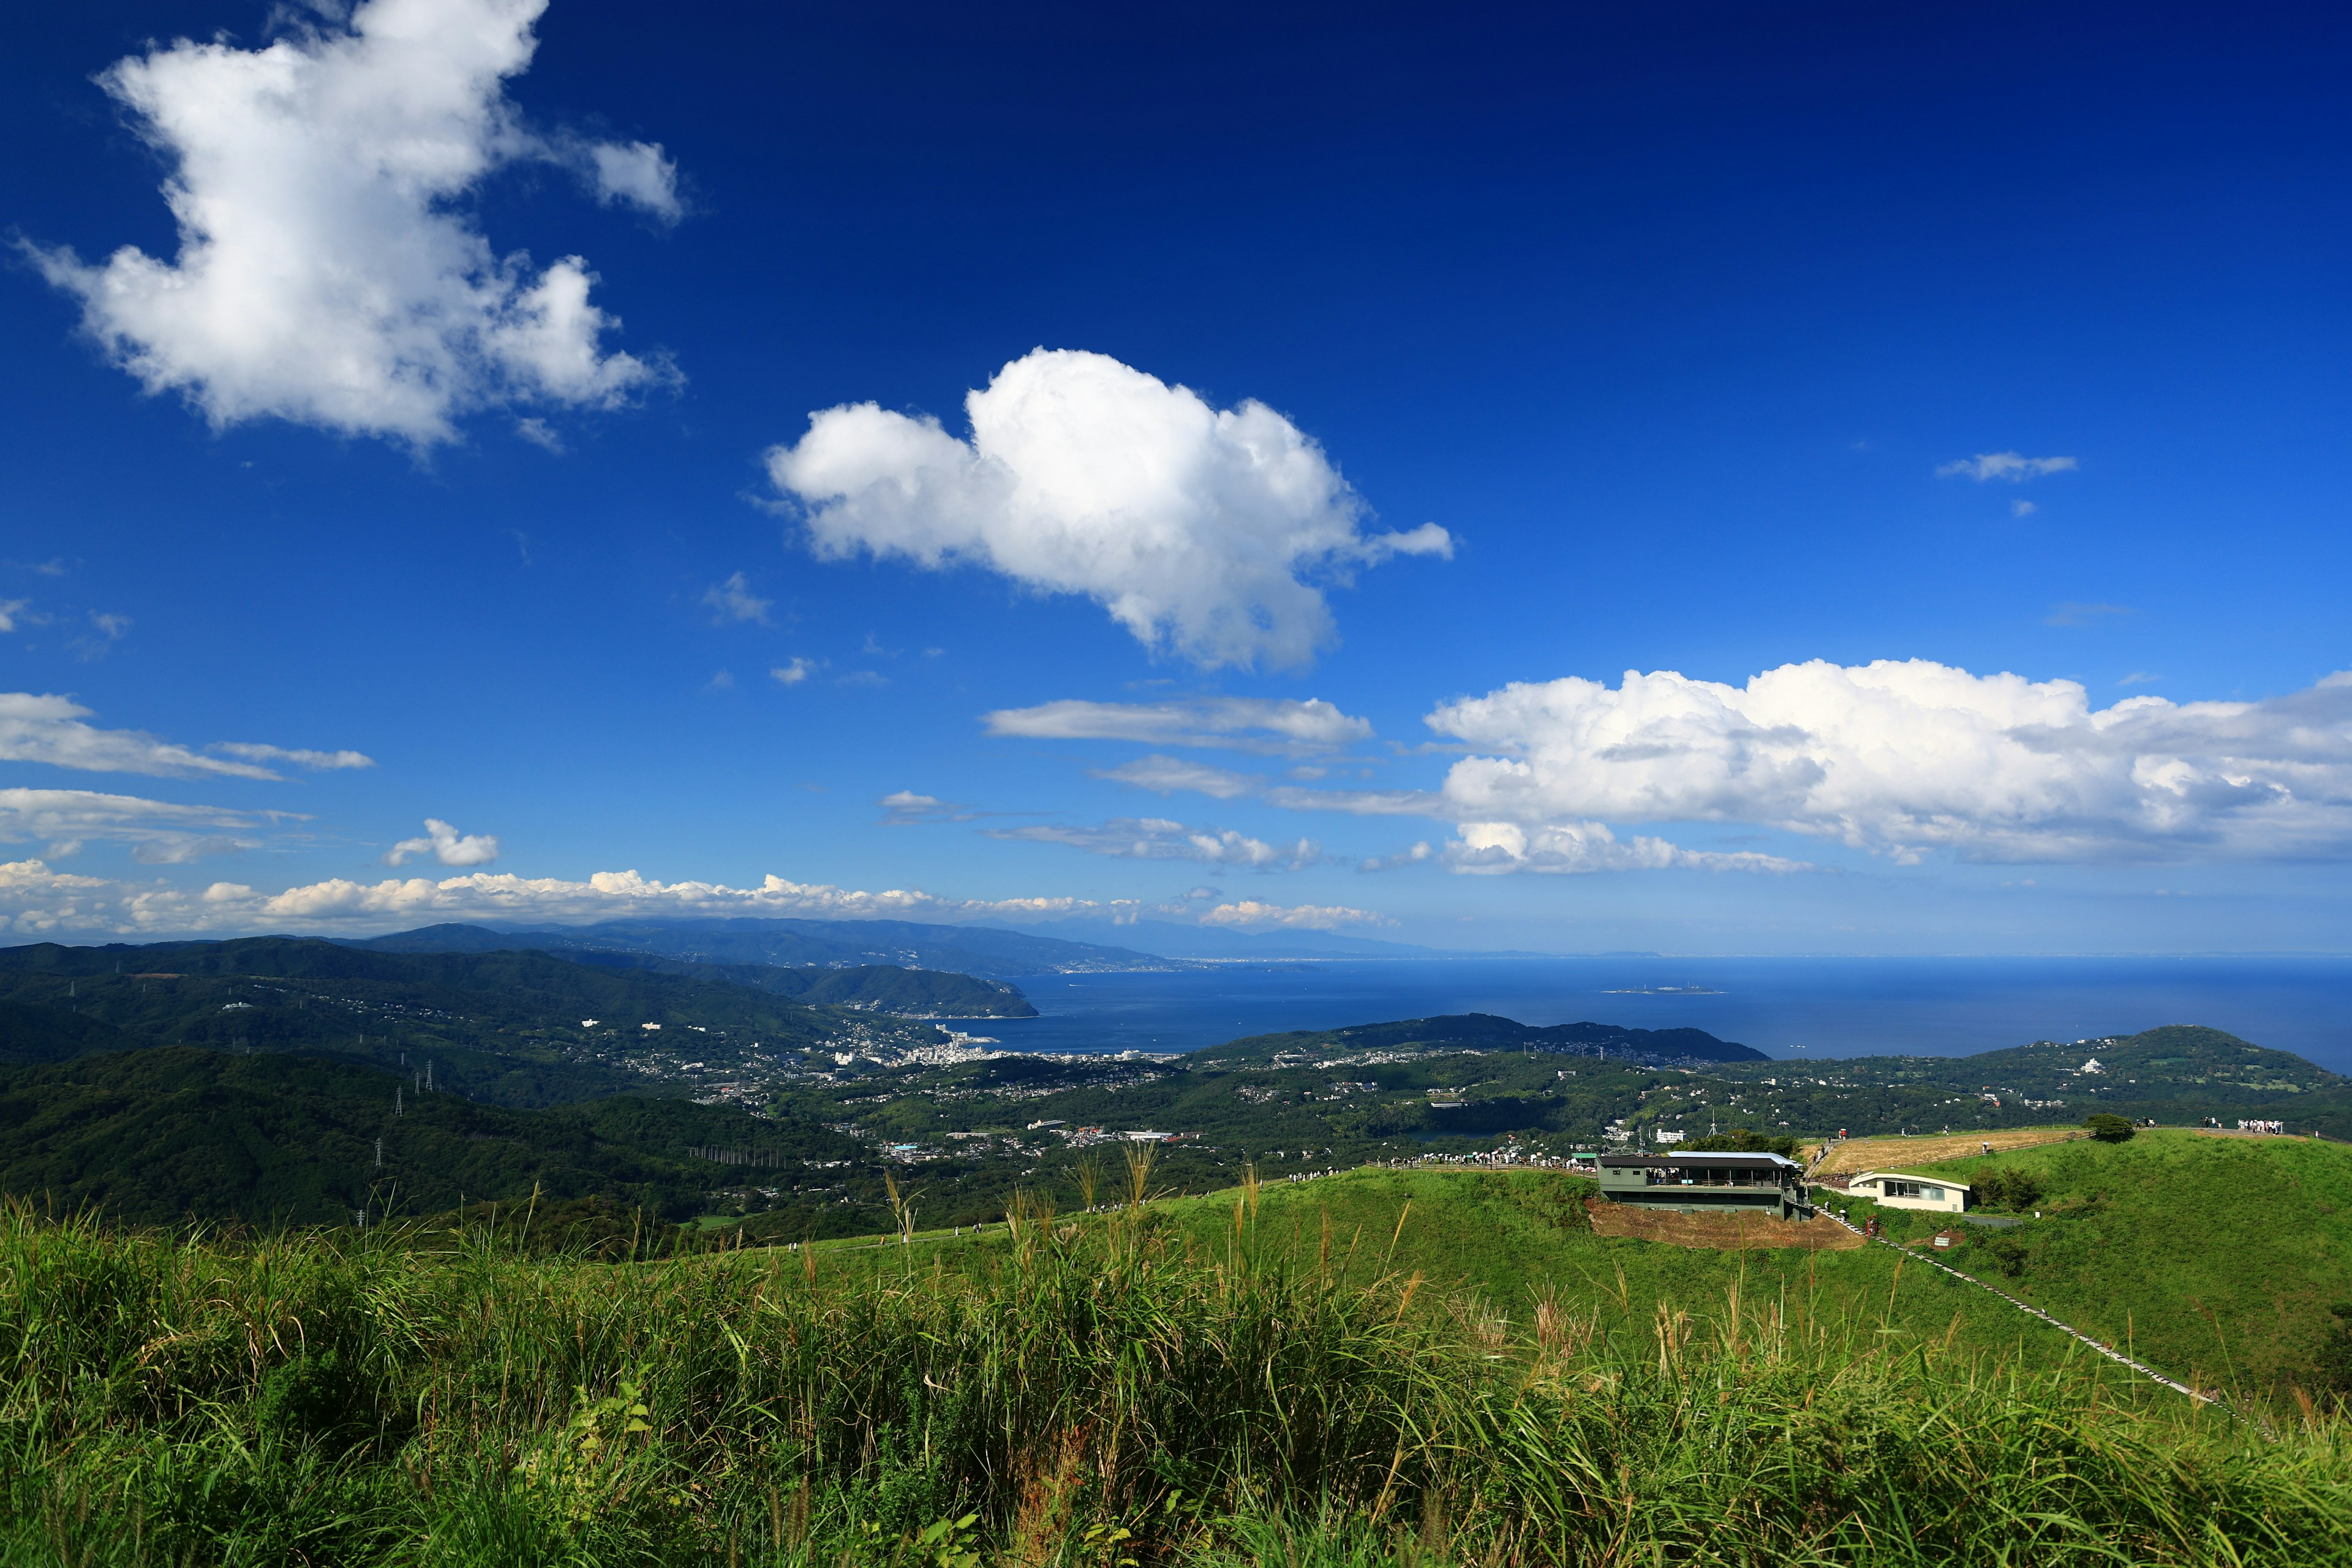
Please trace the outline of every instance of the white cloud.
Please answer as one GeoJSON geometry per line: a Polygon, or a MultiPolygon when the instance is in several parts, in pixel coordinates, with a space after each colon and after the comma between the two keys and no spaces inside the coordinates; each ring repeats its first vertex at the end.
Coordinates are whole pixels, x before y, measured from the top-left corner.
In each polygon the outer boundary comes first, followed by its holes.
{"type": "Polygon", "coordinates": [[[1965,477],[1979,482],[1999,479],[2016,482],[2057,472],[2077,470],[2077,459],[2070,456],[2028,458],[2016,451],[1984,454],[1945,464],[1935,469],[1937,477],[1965,477]]]}
{"type": "Polygon", "coordinates": [[[29,599],[19,599],[0,601],[0,634],[12,633],[16,630],[20,620],[29,619],[26,615],[30,605],[29,599]]]}
{"type": "Polygon", "coordinates": [[[719,624],[748,622],[767,624],[772,601],[757,595],[751,591],[745,574],[739,570],[722,582],[706,589],[702,602],[719,624]]]}
{"type": "Polygon", "coordinates": [[[1361,872],[1374,873],[1397,869],[1412,865],[1424,863],[1435,858],[1437,853],[1428,841],[1418,841],[1405,849],[1385,857],[1374,857],[1360,862],[1357,868],[1361,872]]]}
{"type": "Polygon", "coordinates": [[[983,716],[990,734],[1055,740],[1108,739],[1151,744],[1226,748],[1271,753],[1339,749],[1373,736],[1370,721],[1347,715],[1328,701],[1234,698],[1200,698],[1160,703],[1129,704],[1063,700],[1027,708],[995,710],[983,716]]]}
{"type": "Polygon", "coordinates": [[[484,865],[496,859],[501,851],[499,839],[493,836],[460,836],[453,826],[442,820],[430,818],[425,820],[426,836],[401,841],[383,857],[383,864],[396,867],[412,856],[431,855],[444,866],[463,867],[484,865]]]}
{"type": "Polygon", "coordinates": [[[2037,510],[2036,504],[2031,500],[2019,500],[2012,502],[2011,509],[2012,516],[2021,519],[2034,514],[2037,510]]]}
{"type": "Polygon", "coordinates": [[[1520,872],[1575,874],[1645,869],[1685,868],[1784,873],[1812,868],[1803,863],[1754,852],[1719,853],[1685,850],[1664,839],[1641,836],[1622,844],[1605,825],[1596,822],[1545,824],[1530,827],[1507,822],[1459,824],[1456,839],[1444,847],[1444,857],[1449,867],[1459,872],[1484,874],[1520,872]]]}
{"type": "Polygon", "coordinates": [[[1229,829],[1196,829],[1174,820],[1156,818],[1114,818],[1096,826],[1042,825],[984,831],[991,837],[1007,840],[1061,844],[1097,855],[1140,859],[1183,859],[1261,870],[1297,870],[1311,866],[1321,860],[1321,847],[1305,837],[1287,845],[1275,845],[1229,829]]]}
{"type": "Polygon", "coordinates": [[[567,256],[535,272],[525,256],[496,254],[462,205],[500,166],[542,159],[581,166],[604,200],[632,200],[661,216],[676,216],[675,177],[657,148],[550,142],[527,129],[504,84],[529,68],[544,0],[367,0],[341,19],[304,26],[256,51],[184,39],[118,62],[98,79],[171,168],[163,191],[180,232],[178,258],[167,262],[128,246],[94,266],[65,248],[24,247],[46,278],[81,301],[84,328],[151,393],[179,391],[217,428],[266,416],[425,447],[455,437],[454,419],[470,409],[526,402],[606,408],[674,375],[666,365],[600,348],[613,319],[588,302],[592,276],[581,257],[567,256]]]}
{"type": "Polygon", "coordinates": [[[1186,760],[1154,754],[1108,769],[1092,770],[1093,776],[1125,784],[1165,795],[1180,791],[1195,792],[1221,799],[1237,798],[1255,794],[1265,783],[1262,775],[1237,773],[1186,760]]]}
{"type": "Polygon", "coordinates": [[[0,788],[0,843],[49,840],[53,858],[78,851],[83,840],[97,839],[131,844],[134,858],[150,863],[184,863],[209,854],[256,847],[262,840],[253,836],[288,814],[246,812],[203,805],[187,805],[94,791],[0,788]]]}
{"type": "Polygon", "coordinates": [[[1200,923],[1205,926],[1255,928],[1336,930],[1349,925],[1391,926],[1397,922],[1379,913],[1340,906],[1303,905],[1287,907],[1251,900],[1243,900],[1216,906],[1200,915],[1200,923]]]}
{"type": "Polygon", "coordinates": [[[357,751],[342,750],[332,752],[306,749],[290,749],[267,744],[238,742],[215,742],[206,749],[255,763],[280,762],[314,771],[330,771],[370,768],[376,765],[372,758],[357,751]]]}
{"type": "Polygon", "coordinates": [[[657,142],[590,142],[584,149],[592,186],[604,205],[634,205],[669,223],[677,223],[684,215],[677,166],[657,142]]]}
{"type": "Polygon", "coordinates": [[[795,657],[786,665],[772,668],[771,673],[772,679],[788,687],[803,683],[821,667],[806,658],[795,657]]]}
{"type": "Polygon", "coordinates": [[[1561,870],[1661,854],[1643,839],[1618,845],[1601,822],[1741,822],[1816,836],[1907,861],[1937,848],[1974,860],[2013,862],[2337,856],[2352,851],[2352,671],[2331,676],[2309,689],[2262,701],[2174,703],[2151,695],[2094,710],[2079,683],[1990,675],[1917,660],[1845,668],[1821,660],[1765,671],[1740,687],[1629,671],[1617,689],[1580,679],[1518,684],[1435,710],[1427,723],[1486,752],[1454,763],[1442,790],[1444,811],[1465,826],[1457,864],[1557,857],[1561,870]]]}
{"type": "Polygon", "coordinates": [[[121,935],[289,931],[376,931],[450,920],[504,920],[581,922],[642,916],[690,915],[797,916],[845,919],[877,918],[949,921],[992,918],[1013,921],[1050,920],[1076,914],[1129,912],[1133,906],[1055,897],[963,900],[902,889],[871,892],[768,877],[757,887],[649,880],[633,870],[598,873],[583,881],[479,872],[443,879],[387,879],[372,884],[337,879],[268,893],[241,883],[217,882],[198,891],[162,882],[139,883],[60,873],[37,858],[0,865],[0,929],[32,933],[77,930],[121,935]]]}
{"type": "Polygon", "coordinates": [[[139,731],[102,730],[83,722],[92,711],[62,696],[0,692],[0,761],[41,763],[82,771],[134,773],[160,776],[231,776],[274,781],[281,775],[252,761],[231,761],[207,755],[139,731]]]}
{"type": "Polygon", "coordinates": [[[881,797],[877,802],[885,813],[880,824],[887,826],[899,826],[972,820],[978,814],[963,806],[930,795],[902,790],[881,797]]]}
{"type": "Polygon", "coordinates": [[[1321,585],[1397,553],[1451,555],[1452,539],[1433,523],[1405,532],[1363,533],[1366,507],[1312,440],[1273,409],[1252,400],[1228,411],[1099,353],[1040,349],[1003,368],[986,389],[967,395],[971,441],[952,437],[939,424],[863,404],[817,411],[799,443],[770,450],[767,468],[779,489],[803,504],[812,546],[821,557],[899,556],[933,569],[975,563],[1042,593],[1085,595],[1150,648],[1168,648],[1202,666],[1303,665],[1333,632],[1321,585]]]}

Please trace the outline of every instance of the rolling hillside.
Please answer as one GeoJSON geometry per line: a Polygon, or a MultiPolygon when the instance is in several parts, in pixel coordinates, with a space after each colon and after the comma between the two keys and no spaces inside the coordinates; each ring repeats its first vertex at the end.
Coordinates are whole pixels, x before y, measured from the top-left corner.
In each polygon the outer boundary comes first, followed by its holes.
{"type": "Polygon", "coordinates": [[[94,1209],[117,1225],[175,1225],[184,1220],[350,1227],[362,1208],[382,1218],[455,1208],[462,1199],[517,1202],[539,1190],[549,1202],[594,1197],[677,1221],[708,1211],[714,1190],[822,1162],[866,1162],[863,1146],[811,1122],[753,1117],[740,1110],[621,1097],[560,1110],[519,1111],[474,1103],[451,1093],[416,1093],[409,1081],[348,1062],[287,1054],[237,1055],[184,1047],[163,1047],[38,1067],[0,1067],[0,1190],[50,1210],[94,1209]],[[697,1151],[727,1151],[730,1163],[698,1156],[697,1151]]]}
{"type": "MultiPolygon", "coordinates": [[[[2329,1308],[2352,1300],[2352,1146],[2307,1139],[2221,1136],[2160,1128],[2116,1145],[2081,1139],[1920,1165],[1899,1165],[1979,1184],[2021,1175],[2037,1190],[2028,1202],[1995,1205],[2010,1213],[2042,1215],[2011,1229],[1971,1237],[1949,1260],[2114,1343],[2135,1345],[2141,1358],[2208,1385],[2308,1384],[2320,1344],[2337,1321],[2329,1308]]],[[[1938,1223],[1925,1216],[1841,1198],[1857,1218],[1876,1212],[1898,1240],[1924,1236],[1938,1223]]]]}

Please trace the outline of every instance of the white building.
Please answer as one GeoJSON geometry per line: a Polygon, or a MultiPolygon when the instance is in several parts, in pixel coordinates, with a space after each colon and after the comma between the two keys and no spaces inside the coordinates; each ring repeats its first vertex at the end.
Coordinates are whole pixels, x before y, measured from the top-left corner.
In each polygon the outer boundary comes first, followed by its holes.
{"type": "Polygon", "coordinates": [[[1885,1206],[1955,1213],[1966,1211],[1970,1185],[1943,1178],[1874,1170],[1853,1176],[1847,1189],[1854,1195],[1872,1198],[1885,1206]]]}

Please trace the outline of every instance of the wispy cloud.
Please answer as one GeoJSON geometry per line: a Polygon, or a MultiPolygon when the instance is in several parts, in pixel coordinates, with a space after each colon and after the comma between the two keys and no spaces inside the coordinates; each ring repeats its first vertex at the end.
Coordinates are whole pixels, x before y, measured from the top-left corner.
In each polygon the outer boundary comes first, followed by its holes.
{"type": "Polygon", "coordinates": [[[2053,606],[2042,624],[2055,627],[2063,627],[2088,625],[2110,618],[2127,616],[2136,613],[2128,607],[2101,603],[2063,602],[2053,606]]]}
{"type": "Polygon", "coordinates": [[[751,590],[745,573],[739,571],[706,590],[701,601],[718,624],[744,623],[769,624],[772,600],[759,596],[751,590]]]}
{"type": "Polygon", "coordinates": [[[329,771],[363,769],[377,765],[372,758],[355,750],[325,751],[307,749],[290,749],[269,744],[241,742],[215,742],[205,749],[257,763],[278,762],[313,771],[329,771]]]}
{"type": "Polygon", "coordinates": [[[183,864],[207,855],[260,847],[264,831],[288,820],[301,820],[282,813],[256,813],[204,805],[191,805],[94,791],[0,788],[0,842],[48,841],[52,857],[70,855],[88,838],[131,844],[134,858],[152,864],[183,864]]]}
{"type": "Polygon", "coordinates": [[[903,826],[971,821],[980,815],[970,808],[927,795],[903,790],[880,797],[877,803],[885,811],[879,824],[886,826],[903,826]]]}
{"type": "Polygon", "coordinates": [[[1979,482],[2000,480],[2017,482],[2058,472],[2077,470],[2078,460],[2073,456],[2030,458],[2013,450],[1986,454],[1941,465],[1935,471],[1938,478],[1962,477],[1979,482]]]}
{"type": "Polygon", "coordinates": [[[1097,826],[1036,825],[1024,827],[983,830],[991,837],[1004,840],[1057,844],[1108,857],[1155,860],[1184,859],[1258,870],[1297,870],[1317,864],[1322,857],[1319,846],[1306,837],[1286,845],[1269,843],[1230,829],[1200,829],[1174,820],[1155,818],[1114,818],[1097,826]]]}
{"type": "Polygon", "coordinates": [[[1200,915],[1200,923],[1205,926],[1247,929],[1307,929],[1334,931],[1349,926],[1393,926],[1396,921],[1377,912],[1340,906],[1318,906],[1307,904],[1288,907],[1252,900],[1243,900],[1218,905],[1200,915]]]}
{"type": "Polygon", "coordinates": [[[820,664],[804,658],[793,657],[788,664],[772,668],[771,677],[781,684],[789,687],[803,684],[822,668],[820,664]]]}
{"type": "Polygon", "coordinates": [[[1111,703],[1066,699],[1027,708],[995,710],[982,716],[990,734],[1055,740],[1105,739],[1156,745],[1221,748],[1270,753],[1334,751],[1373,736],[1369,721],[1347,715],[1328,701],[1212,697],[1152,703],[1111,703]]]}
{"type": "Polygon", "coordinates": [[[1154,754],[1108,769],[1091,770],[1093,776],[1131,785],[1164,795],[1180,792],[1198,793],[1220,799],[1238,798],[1256,794],[1265,784],[1264,775],[1238,773],[1187,760],[1154,754]]]}
{"type": "Polygon", "coordinates": [[[82,771],[134,773],[157,776],[226,776],[275,781],[282,775],[259,763],[272,760],[290,761],[306,767],[359,767],[372,764],[358,752],[320,752],[226,742],[208,748],[241,761],[211,755],[135,731],[101,729],[84,722],[92,713],[65,696],[0,692],[0,761],[37,763],[82,771]]]}

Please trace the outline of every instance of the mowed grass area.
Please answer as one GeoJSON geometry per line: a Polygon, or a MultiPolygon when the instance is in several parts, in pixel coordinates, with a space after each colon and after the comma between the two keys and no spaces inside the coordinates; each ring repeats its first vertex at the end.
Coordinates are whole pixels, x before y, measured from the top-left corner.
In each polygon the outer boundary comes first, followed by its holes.
{"type": "MultiPolygon", "coordinates": [[[[2214,1137],[2158,1128],[2116,1145],[2085,1140],[1898,1167],[1971,1181],[2002,1168],[2028,1173],[2044,1188],[2037,1205],[2043,1217],[2006,1233],[2021,1244],[2016,1276],[2003,1274],[1995,1249],[1977,1234],[1946,1260],[2200,1386],[2255,1389],[2291,1399],[2293,1386],[2307,1383],[2335,1303],[2352,1300],[2352,1147],[2306,1139],[2214,1137]]],[[[1942,1220],[1847,1202],[1856,1219],[1876,1211],[1898,1239],[1933,1230],[1942,1220]]]]}
{"type": "MultiPolygon", "coordinates": [[[[2032,1373],[2073,1365],[2111,1399],[2177,1399],[2009,1305],[1882,1247],[1817,1254],[1790,1248],[1722,1249],[1682,1247],[1593,1234],[1583,1203],[1595,1185],[1576,1176],[1540,1171],[1390,1171],[1371,1167],[1304,1182],[1273,1181],[1257,1189],[1254,1217],[1243,1189],[1149,1203],[1148,1224],[1192,1257],[1212,1263],[1234,1256],[1244,1235],[1248,1258],[1363,1289],[1381,1280],[1416,1281],[1417,1310],[1475,1326],[1477,1333],[1522,1345],[1534,1342],[1539,1322],[1571,1321],[1601,1341],[1626,1349],[1652,1342],[1661,1314],[1705,1323],[1734,1308],[1762,1310],[1888,1351],[1923,1345],[2032,1373]]],[[[941,1269],[981,1279],[994,1277],[1012,1247],[999,1226],[976,1234],[919,1233],[910,1245],[819,1244],[826,1267],[860,1278],[941,1269]]],[[[1100,1226],[1110,1222],[1102,1215],[1065,1216],[1064,1223],[1100,1226]]]]}
{"type": "Polygon", "coordinates": [[[1812,1175],[1850,1174],[1873,1170],[1906,1170],[1918,1163],[1953,1160],[1981,1154],[1983,1144],[1990,1143],[1997,1152],[2087,1138],[2082,1126],[2057,1126],[1981,1131],[1969,1133],[1906,1138],[1875,1137],[1852,1140],[1830,1145],[1827,1153],[1811,1169],[1812,1175]]]}

